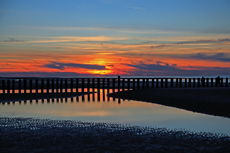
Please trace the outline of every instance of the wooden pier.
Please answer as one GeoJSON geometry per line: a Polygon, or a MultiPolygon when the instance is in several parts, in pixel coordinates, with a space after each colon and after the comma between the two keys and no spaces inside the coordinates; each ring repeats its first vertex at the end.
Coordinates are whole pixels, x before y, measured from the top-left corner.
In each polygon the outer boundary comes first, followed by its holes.
{"type": "Polygon", "coordinates": [[[114,93],[116,88],[117,91],[129,90],[133,90],[149,88],[200,88],[204,87],[208,88],[221,87],[229,87],[230,85],[229,79],[220,77],[218,78],[154,78],[156,77],[150,78],[134,78],[130,77],[130,78],[123,77],[118,76],[117,78],[14,78],[0,78],[0,94],[13,93],[53,93],[76,92],[97,92],[101,89],[113,89],[114,93]]]}

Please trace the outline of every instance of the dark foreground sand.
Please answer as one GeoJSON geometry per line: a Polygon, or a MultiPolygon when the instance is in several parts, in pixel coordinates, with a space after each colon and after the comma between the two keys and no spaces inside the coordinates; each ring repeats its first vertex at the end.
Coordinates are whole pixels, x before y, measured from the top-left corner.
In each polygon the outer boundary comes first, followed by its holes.
{"type": "Polygon", "coordinates": [[[177,88],[170,89],[164,88],[160,88],[156,89],[146,89],[136,90],[124,91],[110,94],[108,95],[117,98],[119,98],[133,100],[151,102],[179,108],[188,110],[196,112],[219,116],[230,117],[230,88],[177,88]]]}
{"type": "Polygon", "coordinates": [[[68,121],[49,120],[29,118],[10,118],[0,117],[0,153],[17,152],[96,152],[100,153],[121,152],[177,152],[175,153],[184,152],[188,153],[193,152],[195,153],[200,152],[223,152],[230,153],[230,137],[226,135],[222,135],[210,133],[196,133],[185,131],[170,130],[163,128],[155,128],[135,126],[124,125],[109,123],[100,123],[68,121]]]}

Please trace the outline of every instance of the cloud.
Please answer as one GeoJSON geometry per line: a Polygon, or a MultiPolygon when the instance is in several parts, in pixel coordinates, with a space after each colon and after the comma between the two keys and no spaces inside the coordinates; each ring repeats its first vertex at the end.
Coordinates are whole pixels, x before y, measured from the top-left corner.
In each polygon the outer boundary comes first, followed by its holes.
{"type": "Polygon", "coordinates": [[[182,69],[176,66],[178,65],[174,64],[171,65],[167,63],[158,62],[155,64],[146,64],[142,63],[136,64],[127,64],[125,65],[130,66],[136,68],[138,68],[134,71],[129,71],[130,75],[143,76],[141,75],[152,76],[160,76],[158,75],[165,76],[194,76],[213,75],[230,75],[230,67],[225,68],[219,67],[196,67],[196,70],[195,70],[191,68],[195,68],[190,66],[187,67],[192,69],[189,69],[182,69]]]}
{"type": "Polygon", "coordinates": [[[8,40],[3,41],[6,42],[25,42],[22,40],[18,40],[14,38],[8,38],[8,40]]]}
{"type": "Polygon", "coordinates": [[[48,72],[0,72],[0,76],[3,77],[70,77],[85,76],[91,76],[91,74],[83,74],[72,72],[52,72],[54,73],[48,72]]]}
{"type": "Polygon", "coordinates": [[[177,44],[190,44],[203,43],[218,42],[230,42],[230,38],[225,38],[223,39],[204,39],[192,41],[184,41],[176,43],[177,44]]]}
{"type": "Polygon", "coordinates": [[[204,53],[198,53],[194,55],[189,56],[192,58],[199,59],[208,60],[212,60],[226,62],[230,62],[230,58],[228,54],[224,53],[219,53],[212,55],[208,55],[204,53]]]}
{"type": "Polygon", "coordinates": [[[47,64],[42,67],[44,67],[57,69],[62,70],[69,67],[78,68],[93,69],[102,70],[106,69],[105,66],[96,65],[84,64],[67,63],[52,62],[49,64],[47,64]]]}

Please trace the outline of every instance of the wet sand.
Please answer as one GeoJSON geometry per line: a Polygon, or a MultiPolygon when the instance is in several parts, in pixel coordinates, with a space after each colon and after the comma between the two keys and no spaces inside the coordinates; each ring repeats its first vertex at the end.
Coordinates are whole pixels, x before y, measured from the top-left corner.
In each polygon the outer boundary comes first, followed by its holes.
{"type": "Polygon", "coordinates": [[[191,111],[202,113],[219,116],[222,116],[230,118],[230,88],[172,88],[174,89],[166,88],[157,88],[153,89],[145,89],[137,90],[123,91],[115,93],[109,94],[111,97],[124,99],[142,101],[147,102],[151,102],[164,105],[169,106],[175,107],[188,110],[191,111]]]}
{"type": "Polygon", "coordinates": [[[199,152],[230,152],[230,138],[228,135],[224,135],[209,133],[201,133],[203,132],[196,133],[187,131],[171,130],[164,128],[156,128],[136,126],[125,125],[110,123],[79,122],[67,120],[52,120],[28,118],[10,118],[0,117],[0,153],[17,152],[109,152],[107,153],[118,152],[173,152],[177,153],[180,152],[192,153],[199,152]]]}

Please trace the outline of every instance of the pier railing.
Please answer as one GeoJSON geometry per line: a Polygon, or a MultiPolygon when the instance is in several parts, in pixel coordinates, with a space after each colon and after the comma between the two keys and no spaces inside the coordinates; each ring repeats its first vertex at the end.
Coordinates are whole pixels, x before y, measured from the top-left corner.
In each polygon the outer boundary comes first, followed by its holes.
{"type": "Polygon", "coordinates": [[[111,89],[119,91],[124,90],[134,90],[148,88],[192,88],[211,87],[209,88],[218,87],[229,87],[230,85],[229,79],[227,78],[154,78],[122,78],[119,76],[116,78],[9,78],[0,78],[0,94],[13,93],[51,93],[74,92],[82,92],[86,91],[95,92],[100,91],[100,89],[111,89]]]}

